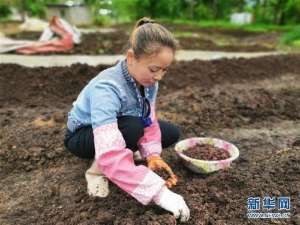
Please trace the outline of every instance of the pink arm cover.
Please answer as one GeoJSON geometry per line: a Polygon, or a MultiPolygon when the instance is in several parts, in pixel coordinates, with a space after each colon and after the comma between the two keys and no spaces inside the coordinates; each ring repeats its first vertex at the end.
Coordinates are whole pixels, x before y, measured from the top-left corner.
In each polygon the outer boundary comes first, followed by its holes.
{"type": "Polygon", "coordinates": [[[146,158],[152,155],[160,155],[162,150],[161,139],[161,132],[158,121],[156,117],[155,108],[155,103],[151,104],[151,114],[152,124],[148,127],[144,128],[144,136],[140,139],[138,144],[140,152],[143,158],[146,158]]]}
{"type": "MultiPolygon", "coordinates": [[[[116,122],[104,125],[98,127],[93,130],[94,135],[95,153],[96,162],[98,167],[105,176],[122,189],[128,193],[144,205],[148,204],[154,197],[158,195],[164,186],[165,182],[163,179],[146,167],[142,165],[138,166],[135,165],[133,159],[133,154],[131,150],[126,148],[126,145],[122,135],[118,128],[118,125],[116,122]]],[[[152,135],[158,142],[161,136],[157,133],[152,135]]],[[[152,137],[149,130],[149,135],[146,137],[152,137]]],[[[157,122],[154,126],[158,126],[157,122]]],[[[150,129],[158,129],[153,127],[150,129]]]]}

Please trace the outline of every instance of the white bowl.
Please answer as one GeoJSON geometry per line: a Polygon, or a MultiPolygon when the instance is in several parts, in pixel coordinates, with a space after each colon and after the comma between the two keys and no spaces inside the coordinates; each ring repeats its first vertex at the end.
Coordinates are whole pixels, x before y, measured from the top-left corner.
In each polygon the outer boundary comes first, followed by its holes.
{"type": "Polygon", "coordinates": [[[237,159],[239,155],[239,151],[237,147],[231,143],[223,140],[214,138],[194,137],[195,138],[190,138],[183,140],[179,142],[175,145],[175,150],[179,158],[182,159],[185,166],[190,169],[194,172],[204,174],[211,173],[219,170],[228,168],[233,160],[237,159]],[[189,157],[184,154],[184,152],[198,144],[208,144],[217,147],[226,151],[230,154],[230,158],[222,160],[202,160],[189,157]]]}

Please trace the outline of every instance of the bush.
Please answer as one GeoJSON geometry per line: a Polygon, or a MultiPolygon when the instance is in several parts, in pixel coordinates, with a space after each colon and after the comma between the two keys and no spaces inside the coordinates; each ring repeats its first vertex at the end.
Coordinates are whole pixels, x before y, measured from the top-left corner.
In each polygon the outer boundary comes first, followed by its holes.
{"type": "Polygon", "coordinates": [[[296,26],[293,30],[289,32],[284,34],[281,39],[281,43],[284,44],[297,44],[295,45],[299,44],[300,38],[300,26],[296,26]]]}
{"type": "Polygon", "coordinates": [[[195,18],[198,19],[211,20],[213,19],[213,15],[214,15],[212,10],[213,9],[206,6],[201,4],[202,5],[198,5],[195,10],[195,18]]]}
{"type": "Polygon", "coordinates": [[[101,26],[110,25],[111,23],[111,18],[109,16],[105,16],[97,15],[99,16],[94,16],[93,21],[94,24],[97,25],[101,26]]]}
{"type": "Polygon", "coordinates": [[[0,18],[4,18],[8,17],[11,13],[10,7],[7,5],[3,3],[0,3],[0,18]]]}
{"type": "Polygon", "coordinates": [[[39,2],[32,2],[29,4],[25,5],[25,9],[30,13],[30,15],[34,16],[41,17],[43,18],[45,15],[45,5],[39,2]]]}

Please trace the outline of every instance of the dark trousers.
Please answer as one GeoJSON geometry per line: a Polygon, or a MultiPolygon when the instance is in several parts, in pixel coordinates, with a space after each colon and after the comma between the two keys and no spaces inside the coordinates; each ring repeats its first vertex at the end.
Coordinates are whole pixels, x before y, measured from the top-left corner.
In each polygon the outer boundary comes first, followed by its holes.
{"type": "MultiPolygon", "coordinates": [[[[80,128],[74,132],[67,131],[65,136],[64,143],[67,149],[72,153],[77,156],[81,158],[86,158],[90,159],[94,158],[95,152],[94,145],[94,141],[93,130],[91,126],[86,126],[80,128]]],[[[126,116],[118,118],[118,127],[121,132],[126,143],[126,147],[134,151],[138,150],[137,144],[139,140],[144,134],[142,121],[138,117],[126,116]]],[[[177,142],[180,136],[180,131],[178,127],[168,122],[164,121],[159,121],[159,124],[161,131],[162,147],[164,148],[168,147],[177,142]]]]}

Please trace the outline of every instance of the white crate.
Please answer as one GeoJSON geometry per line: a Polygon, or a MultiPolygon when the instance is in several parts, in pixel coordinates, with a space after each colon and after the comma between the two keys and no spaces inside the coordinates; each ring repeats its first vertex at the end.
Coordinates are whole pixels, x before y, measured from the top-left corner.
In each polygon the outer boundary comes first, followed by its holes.
{"type": "Polygon", "coordinates": [[[76,26],[89,25],[92,23],[92,18],[91,13],[89,7],[84,4],[71,4],[67,2],[68,3],[60,4],[48,4],[47,7],[46,15],[48,20],[50,20],[53,16],[57,16],[64,19],[70,23],[71,24],[76,26]]]}

